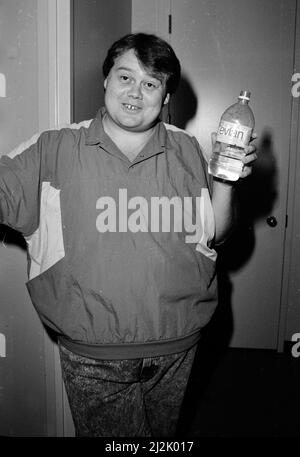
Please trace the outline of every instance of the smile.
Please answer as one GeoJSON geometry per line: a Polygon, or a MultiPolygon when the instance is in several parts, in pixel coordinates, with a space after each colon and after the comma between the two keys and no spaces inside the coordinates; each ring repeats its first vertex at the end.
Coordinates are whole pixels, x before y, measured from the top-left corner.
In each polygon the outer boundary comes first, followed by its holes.
{"type": "Polygon", "coordinates": [[[132,111],[137,111],[141,109],[140,107],[134,105],[123,103],[123,105],[127,110],[132,111]]]}

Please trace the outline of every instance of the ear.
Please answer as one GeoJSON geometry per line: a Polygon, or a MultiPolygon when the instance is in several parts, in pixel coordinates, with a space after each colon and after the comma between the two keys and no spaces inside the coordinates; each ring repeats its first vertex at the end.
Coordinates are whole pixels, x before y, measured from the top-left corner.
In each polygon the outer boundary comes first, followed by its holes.
{"type": "Polygon", "coordinates": [[[169,102],[170,96],[170,95],[171,94],[167,93],[164,100],[163,105],[165,105],[169,102]]]}

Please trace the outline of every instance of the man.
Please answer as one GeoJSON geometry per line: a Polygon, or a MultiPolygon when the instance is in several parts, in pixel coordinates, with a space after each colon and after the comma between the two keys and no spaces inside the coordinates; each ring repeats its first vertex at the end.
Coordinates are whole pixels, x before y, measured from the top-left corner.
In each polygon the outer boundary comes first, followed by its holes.
{"type": "MultiPolygon", "coordinates": [[[[57,333],[60,350],[63,376],[75,425],[77,436],[171,436],[175,434],[178,417],[201,329],[210,319],[218,302],[215,270],[216,252],[213,245],[224,240],[232,227],[234,210],[233,185],[208,178],[206,164],[196,139],[185,132],[160,121],[159,117],[162,107],[167,104],[180,79],[180,64],[171,47],[157,36],[131,33],[111,46],[103,65],[105,96],[105,106],[93,121],[45,132],[34,139],[26,149],[22,147],[0,161],[0,220],[21,232],[27,241],[29,257],[29,293],[43,323],[57,333]]],[[[247,147],[243,177],[249,174],[255,156],[255,147],[247,147]]]]}

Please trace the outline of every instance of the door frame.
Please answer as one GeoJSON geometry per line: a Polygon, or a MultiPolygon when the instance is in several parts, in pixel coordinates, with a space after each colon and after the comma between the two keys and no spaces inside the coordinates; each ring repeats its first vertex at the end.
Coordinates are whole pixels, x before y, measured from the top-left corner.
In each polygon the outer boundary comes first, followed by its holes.
{"type": "MultiPolygon", "coordinates": [[[[300,197],[297,192],[297,186],[299,186],[299,160],[297,163],[297,150],[300,144],[300,98],[292,95],[292,89],[293,83],[291,74],[291,119],[290,134],[289,157],[289,165],[288,184],[286,208],[287,219],[287,223],[284,246],[284,252],[281,299],[279,327],[278,330],[278,341],[277,350],[282,353],[284,350],[285,341],[289,341],[291,335],[288,334],[288,312],[289,304],[292,299],[292,286],[291,282],[294,277],[294,269],[293,260],[295,253],[296,244],[295,239],[296,234],[295,230],[298,213],[296,209],[300,204],[300,197]]],[[[299,73],[300,65],[300,1],[296,0],[295,30],[293,74],[299,73]]]]}
{"type": "MultiPolygon", "coordinates": [[[[58,125],[71,123],[71,22],[72,0],[37,0],[37,19],[38,25],[37,29],[39,81],[38,91],[39,95],[39,131],[43,131],[58,125]]],[[[74,436],[74,430],[66,394],[62,379],[58,347],[51,339],[44,329],[45,351],[45,365],[47,405],[47,436],[74,436]]]]}

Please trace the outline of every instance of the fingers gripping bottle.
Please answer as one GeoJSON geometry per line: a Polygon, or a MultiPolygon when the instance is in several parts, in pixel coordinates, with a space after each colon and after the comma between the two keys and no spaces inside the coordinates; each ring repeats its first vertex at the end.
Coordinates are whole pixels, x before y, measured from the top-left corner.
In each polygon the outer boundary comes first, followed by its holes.
{"type": "Polygon", "coordinates": [[[234,181],[238,180],[242,172],[243,164],[241,157],[245,155],[244,149],[249,143],[254,128],[255,122],[254,116],[252,111],[248,104],[250,97],[250,92],[246,91],[241,91],[237,102],[226,109],[222,115],[220,121],[217,134],[216,142],[208,167],[209,173],[219,178],[230,181],[234,181]]]}

